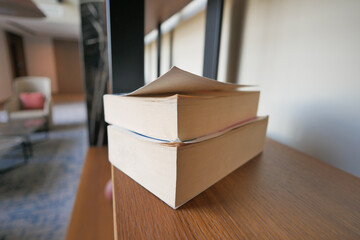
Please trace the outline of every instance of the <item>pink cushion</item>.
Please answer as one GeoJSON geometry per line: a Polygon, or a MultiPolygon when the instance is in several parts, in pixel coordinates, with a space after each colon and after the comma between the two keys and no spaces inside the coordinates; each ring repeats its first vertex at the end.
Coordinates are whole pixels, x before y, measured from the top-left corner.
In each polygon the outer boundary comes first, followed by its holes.
{"type": "Polygon", "coordinates": [[[22,109],[24,110],[43,109],[45,101],[45,98],[43,94],[39,92],[33,92],[29,93],[20,93],[20,98],[22,109]]]}

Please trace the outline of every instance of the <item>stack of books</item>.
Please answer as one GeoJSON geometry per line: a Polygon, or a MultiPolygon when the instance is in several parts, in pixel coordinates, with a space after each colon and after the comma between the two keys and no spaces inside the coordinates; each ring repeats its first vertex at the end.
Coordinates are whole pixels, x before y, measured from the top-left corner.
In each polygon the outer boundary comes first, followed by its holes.
{"type": "Polygon", "coordinates": [[[104,96],[105,120],[109,123],[108,130],[109,160],[113,165],[173,208],[176,209],[263,151],[268,117],[257,117],[257,111],[260,92],[247,86],[224,83],[195,75],[174,67],[170,71],[151,83],[129,94],[120,95],[110,94],[104,96]]]}

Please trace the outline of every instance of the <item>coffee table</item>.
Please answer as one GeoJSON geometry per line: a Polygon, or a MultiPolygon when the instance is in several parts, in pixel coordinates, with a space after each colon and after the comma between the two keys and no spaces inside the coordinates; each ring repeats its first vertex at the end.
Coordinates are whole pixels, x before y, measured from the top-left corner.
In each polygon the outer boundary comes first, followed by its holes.
{"type": "MultiPolygon", "coordinates": [[[[30,139],[30,135],[38,130],[47,126],[47,121],[43,118],[35,118],[31,119],[17,120],[12,120],[5,123],[0,122],[0,152],[5,153],[13,147],[21,144],[23,149],[24,159],[24,163],[27,163],[28,158],[33,155],[32,144],[30,139]]],[[[3,172],[14,168],[14,166],[9,167],[0,171],[3,172]]],[[[17,163],[16,167],[19,165],[17,163]]]]}
{"type": "Polygon", "coordinates": [[[23,155],[24,157],[24,161],[19,163],[13,164],[7,167],[3,168],[0,169],[0,173],[3,173],[11,170],[26,164],[30,156],[30,152],[29,149],[25,143],[24,139],[23,137],[13,136],[6,136],[4,137],[0,137],[0,158],[5,155],[12,149],[17,146],[20,145],[22,146],[23,155]]]}

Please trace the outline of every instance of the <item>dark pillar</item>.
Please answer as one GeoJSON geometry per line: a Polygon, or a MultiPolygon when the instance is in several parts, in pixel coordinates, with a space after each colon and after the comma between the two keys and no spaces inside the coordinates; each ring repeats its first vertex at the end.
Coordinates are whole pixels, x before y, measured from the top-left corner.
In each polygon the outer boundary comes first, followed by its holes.
{"type": "Polygon", "coordinates": [[[174,34],[174,30],[171,30],[170,33],[170,49],[169,64],[169,70],[173,65],[173,42],[174,34]]]}
{"type": "Polygon", "coordinates": [[[105,31],[105,21],[103,1],[93,1],[81,0],[80,2],[82,41],[82,54],[84,63],[83,68],[84,83],[85,87],[88,121],[89,141],[90,145],[102,145],[107,142],[106,133],[106,126],[104,121],[103,104],[103,94],[107,92],[108,76],[108,66],[107,47],[105,31]]]}
{"type": "Polygon", "coordinates": [[[157,77],[159,77],[161,73],[161,50],[162,42],[161,44],[162,35],[161,28],[161,24],[159,23],[157,27],[158,34],[157,39],[157,77]]]}
{"type": "Polygon", "coordinates": [[[144,24],[145,4],[144,0],[123,1],[115,0],[106,0],[108,47],[110,74],[111,85],[113,93],[128,93],[144,85],[144,24]]]}
{"type": "Polygon", "coordinates": [[[205,45],[204,56],[203,76],[208,78],[217,79],[218,67],[219,53],[221,33],[221,29],[223,9],[224,0],[208,0],[207,4],[206,21],[205,45]]]}

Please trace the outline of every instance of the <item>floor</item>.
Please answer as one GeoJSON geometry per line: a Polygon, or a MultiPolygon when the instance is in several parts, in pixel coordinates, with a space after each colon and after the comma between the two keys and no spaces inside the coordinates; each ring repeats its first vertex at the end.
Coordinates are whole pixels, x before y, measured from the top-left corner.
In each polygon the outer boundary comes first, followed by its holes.
{"type": "Polygon", "coordinates": [[[76,102],[81,102],[85,100],[85,96],[82,94],[54,94],[52,97],[53,102],[56,104],[76,102]]]}
{"type": "MultiPolygon", "coordinates": [[[[34,144],[34,155],[26,165],[6,173],[0,174],[0,240],[17,239],[63,239],[66,233],[67,227],[72,210],[84,159],[88,146],[86,126],[86,110],[81,98],[72,99],[59,97],[55,101],[53,112],[54,126],[46,140],[44,133],[37,133],[32,136],[34,144]]],[[[21,153],[15,148],[10,156],[0,158],[0,167],[10,161],[21,161],[21,153]]],[[[0,112],[0,120],[4,118],[0,112]]]]}

